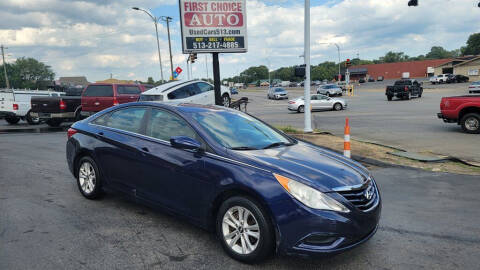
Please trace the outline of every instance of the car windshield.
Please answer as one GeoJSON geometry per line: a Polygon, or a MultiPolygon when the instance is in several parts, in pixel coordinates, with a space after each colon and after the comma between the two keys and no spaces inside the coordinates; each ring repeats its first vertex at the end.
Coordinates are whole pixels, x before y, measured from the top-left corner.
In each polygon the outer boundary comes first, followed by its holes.
{"type": "Polygon", "coordinates": [[[192,113],[192,116],[216,142],[227,148],[235,150],[252,150],[263,149],[280,146],[291,145],[293,141],[256,119],[245,114],[234,113],[226,111],[217,111],[213,112],[208,112],[192,113]]]}
{"type": "Polygon", "coordinates": [[[276,88],[278,89],[275,89],[275,92],[279,93],[280,92],[285,92],[285,90],[280,88],[276,88]]]}
{"type": "Polygon", "coordinates": [[[472,85],[480,85],[480,81],[476,81],[478,82],[473,82],[472,85]]]}

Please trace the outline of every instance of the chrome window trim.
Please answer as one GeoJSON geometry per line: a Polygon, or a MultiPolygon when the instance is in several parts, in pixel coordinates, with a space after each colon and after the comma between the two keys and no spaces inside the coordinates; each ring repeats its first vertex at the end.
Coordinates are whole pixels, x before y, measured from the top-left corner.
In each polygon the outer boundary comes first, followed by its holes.
{"type": "Polygon", "coordinates": [[[364,188],[370,184],[371,181],[373,185],[372,177],[368,177],[368,178],[364,183],[356,185],[339,187],[333,188],[331,189],[336,192],[353,191],[360,190],[364,188]]]}

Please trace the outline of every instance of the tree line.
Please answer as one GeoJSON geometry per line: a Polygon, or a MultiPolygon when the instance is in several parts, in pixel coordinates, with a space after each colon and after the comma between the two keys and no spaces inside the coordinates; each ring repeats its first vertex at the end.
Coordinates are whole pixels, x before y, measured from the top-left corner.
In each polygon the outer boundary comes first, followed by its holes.
{"type": "MultiPolygon", "coordinates": [[[[17,59],[12,63],[6,63],[6,67],[8,79],[11,88],[43,89],[47,89],[48,85],[50,85],[52,80],[54,80],[55,74],[52,70],[51,67],[33,58],[27,58],[23,57],[17,59]]],[[[3,65],[0,65],[0,88],[6,88],[6,82],[4,74],[4,69],[3,65]]]]}
{"type": "MultiPolygon", "coordinates": [[[[427,54],[414,57],[409,56],[403,52],[398,52],[390,51],[378,59],[370,60],[365,60],[357,58],[351,60],[352,65],[377,64],[384,63],[391,63],[411,61],[418,61],[451,58],[468,55],[480,55],[480,33],[476,33],[469,36],[465,46],[455,50],[449,51],[440,46],[433,46],[427,54]]],[[[250,67],[242,72],[238,75],[230,78],[224,79],[227,81],[245,83],[257,82],[260,80],[268,79],[269,72],[267,66],[263,65],[254,67],[250,67]]],[[[311,65],[311,80],[331,80],[335,78],[338,73],[338,64],[328,61],[315,65],[311,65]]],[[[294,66],[290,66],[288,67],[282,67],[276,70],[270,72],[270,79],[279,79],[283,81],[288,81],[297,82],[303,80],[303,78],[294,77],[294,66]]],[[[342,70],[344,70],[345,62],[341,62],[340,65],[342,70]]]]}

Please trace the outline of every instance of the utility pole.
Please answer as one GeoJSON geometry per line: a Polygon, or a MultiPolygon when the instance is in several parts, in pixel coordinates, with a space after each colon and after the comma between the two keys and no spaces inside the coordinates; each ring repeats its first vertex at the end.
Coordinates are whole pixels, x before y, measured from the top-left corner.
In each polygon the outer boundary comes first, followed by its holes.
{"type": "Polygon", "coordinates": [[[157,44],[159,59],[159,63],[161,75],[161,79],[162,83],[164,82],[164,78],[162,65],[162,61],[160,47],[159,43],[158,26],[158,21],[159,19],[151,14],[151,12],[149,12],[143,9],[136,7],[132,7],[132,9],[145,12],[153,21],[155,26],[156,34],[157,44]]]}
{"type": "Polygon", "coordinates": [[[336,43],[333,44],[337,47],[338,53],[338,58],[339,62],[338,65],[338,81],[341,81],[341,63],[340,52],[340,48],[338,44],[336,43]]]}
{"type": "Polygon", "coordinates": [[[169,24],[172,20],[172,18],[168,16],[162,16],[161,19],[167,23],[167,29],[168,37],[169,47],[170,59],[171,73],[172,79],[174,79],[173,72],[173,66],[172,53],[171,44],[170,31],[169,24]]]}
{"type": "Polygon", "coordinates": [[[9,48],[2,46],[4,45],[0,45],[3,61],[4,72],[6,83],[6,88],[9,89],[10,89],[10,86],[7,73],[6,66],[4,51],[4,49],[8,49],[9,48]]]}
{"type": "Polygon", "coordinates": [[[309,133],[313,132],[312,128],[311,119],[311,107],[310,84],[310,0],[305,0],[305,8],[304,25],[305,29],[304,38],[304,51],[305,49],[304,55],[306,68],[305,69],[306,76],[304,84],[305,89],[304,90],[304,119],[305,123],[304,132],[309,133]]]}
{"type": "Polygon", "coordinates": [[[206,53],[205,55],[205,61],[206,69],[207,79],[209,79],[208,66],[208,61],[207,57],[208,57],[206,53]]]}

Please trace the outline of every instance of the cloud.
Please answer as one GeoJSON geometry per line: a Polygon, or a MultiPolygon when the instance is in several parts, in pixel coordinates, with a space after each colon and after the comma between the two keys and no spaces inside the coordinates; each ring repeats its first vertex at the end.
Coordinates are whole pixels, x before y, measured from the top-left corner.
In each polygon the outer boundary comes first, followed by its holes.
{"type": "MultiPolygon", "coordinates": [[[[140,0],[136,1],[122,0],[1,0],[0,8],[0,41],[8,46],[9,60],[24,56],[37,58],[52,66],[58,76],[86,75],[90,81],[106,79],[112,72],[116,78],[136,78],[145,80],[151,76],[159,80],[158,56],[154,24],[147,15],[131,9],[132,5],[148,8],[155,11],[155,15],[170,15],[175,19],[171,26],[172,48],[174,67],[179,66],[186,71],[186,56],[182,54],[178,16],[177,0],[140,0]]],[[[380,1],[376,0],[333,0],[316,2],[312,0],[311,15],[311,40],[312,64],[327,61],[338,61],[337,50],[333,43],[337,43],[341,48],[342,58],[354,58],[358,52],[362,58],[371,59],[384,55],[389,50],[402,51],[411,56],[427,53],[433,45],[440,45],[450,50],[461,47],[471,33],[480,32],[477,24],[480,11],[472,0],[445,1],[439,9],[435,0],[422,0],[421,5],[415,8],[408,8],[405,0],[380,1]]],[[[268,65],[272,68],[301,64],[304,59],[299,57],[303,52],[304,9],[302,0],[263,1],[247,0],[249,52],[245,54],[221,54],[220,59],[222,77],[228,77],[252,65],[268,65]]],[[[162,57],[162,65],[165,79],[170,75],[170,62],[166,27],[164,23],[158,23],[162,57]]],[[[206,77],[205,56],[201,55],[193,67],[194,76],[206,77]]],[[[208,59],[209,76],[212,77],[210,55],[208,59]]],[[[186,77],[186,72],[181,75],[186,77]]]]}

